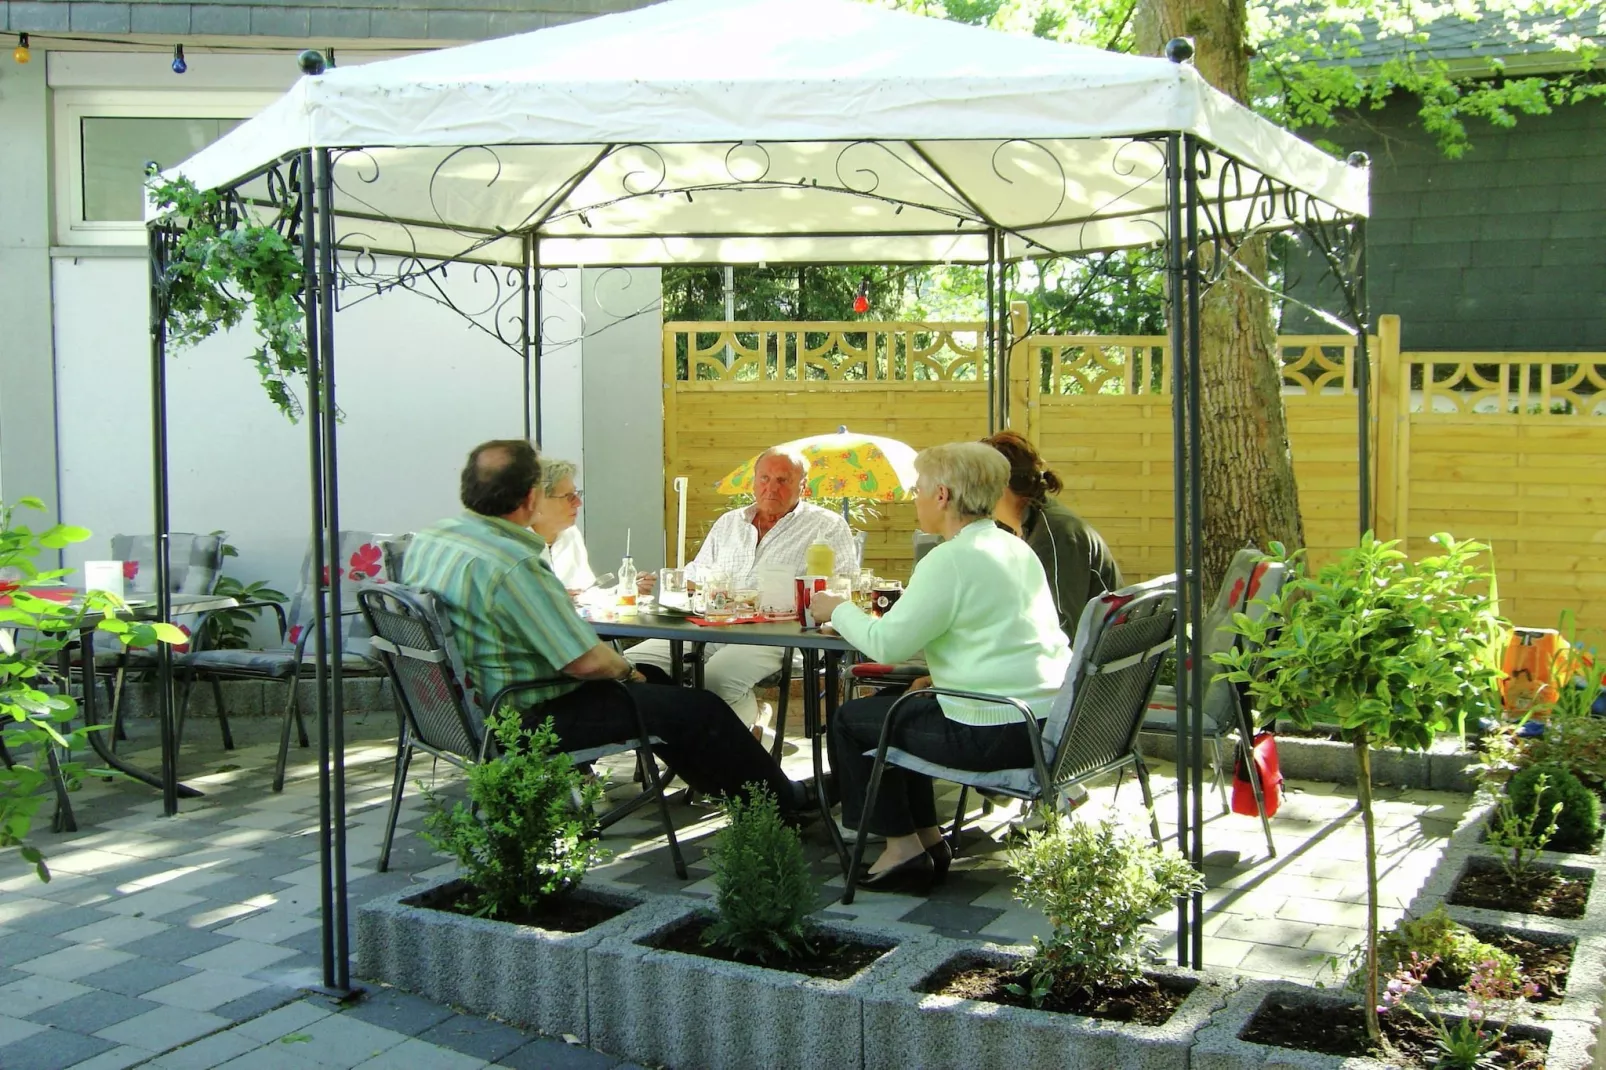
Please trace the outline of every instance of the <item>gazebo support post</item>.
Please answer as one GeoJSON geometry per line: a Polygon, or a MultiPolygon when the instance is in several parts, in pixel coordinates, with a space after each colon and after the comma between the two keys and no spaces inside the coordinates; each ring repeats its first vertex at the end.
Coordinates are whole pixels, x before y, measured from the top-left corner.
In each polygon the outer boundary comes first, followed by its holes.
{"type": "Polygon", "coordinates": [[[1010,427],[1010,382],[1009,293],[1006,236],[1002,230],[994,228],[994,246],[998,261],[997,292],[995,302],[995,336],[997,340],[997,355],[996,369],[997,429],[1010,427]]]}
{"type": "Polygon", "coordinates": [[[523,319],[521,350],[523,364],[524,438],[538,443],[541,435],[540,401],[541,301],[539,251],[538,239],[533,231],[526,231],[523,236],[523,268],[521,274],[521,315],[523,319]]]}
{"type": "MultiPolygon", "coordinates": [[[[1185,473],[1185,379],[1183,354],[1185,349],[1183,262],[1182,234],[1182,209],[1181,136],[1172,133],[1166,140],[1167,226],[1167,312],[1172,384],[1174,569],[1178,577],[1179,619],[1185,606],[1186,585],[1181,581],[1186,572],[1185,473]]],[[[1186,855],[1188,848],[1187,828],[1190,816],[1186,792],[1187,750],[1189,743],[1189,675],[1179,669],[1187,663],[1189,642],[1184,629],[1177,628],[1176,681],[1177,718],[1175,763],[1178,788],[1177,848],[1186,855]]],[[[1190,947],[1189,936],[1190,906],[1179,900],[1177,907],[1177,964],[1187,965],[1190,947]]]]}
{"type": "Polygon", "coordinates": [[[324,987],[341,999],[350,996],[348,909],[346,862],[341,591],[343,570],[340,558],[338,454],[337,447],[338,411],[336,392],[334,329],[335,283],[332,159],[329,148],[316,151],[318,329],[322,376],[321,406],[309,415],[322,440],[322,533],[326,546],[327,573],[326,591],[318,618],[319,662],[327,665],[328,686],[318,688],[320,815],[323,821],[320,865],[326,908],[323,918],[324,987]]]}
{"type": "MultiPolygon", "coordinates": [[[[1184,620],[1189,637],[1187,661],[1178,664],[1189,667],[1187,714],[1192,734],[1188,750],[1189,766],[1185,795],[1191,803],[1189,858],[1196,872],[1203,871],[1203,778],[1203,703],[1206,667],[1197,653],[1202,642],[1203,576],[1201,398],[1201,284],[1198,216],[1200,201],[1197,162],[1199,145],[1192,136],[1182,138],[1185,167],[1185,223],[1186,245],[1183,261],[1187,298],[1186,326],[1187,338],[1187,481],[1189,497],[1188,568],[1180,586],[1186,591],[1184,620]]],[[[1190,901],[1190,952],[1194,969],[1202,967],[1203,892],[1196,891],[1190,901]]]]}
{"type": "Polygon", "coordinates": [[[986,368],[988,396],[988,434],[992,434],[998,430],[997,416],[998,412],[999,372],[995,280],[995,265],[997,261],[997,230],[989,229],[987,233],[987,251],[985,271],[985,330],[986,368]]]}
{"type": "Polygon", "coordinates": [[[1355,378],[1358,405],[1359,487],[1358,525],[1361,536],[1372,530],[1372,474],[1370,373],[1369,344],[1370,317],[1366,284],[1367,265],[1366,258],[1367,235],[1365,217],[1357,217],[1352,224],[1356,244],[1353,279],[1355,326],[1357,340],[1355,378]]]}
{"type": "MultiPolygon", "coordinates": [[[[155,585],[158,621],[171,619],[170,562],[170,512],[168,470],[168,440],[166,382],[166,316],[168,308],[165,280],[170,234],[166,224],[156,223],[147,228],[150,291],[151,377],[155,559],[155,585]]],[[[178,808],[177,781],[177,744],[175,727],[171,648],[166,642],[155,644],[158,663],[158,714],[162,767],[163,815],[174,816],[178,808]]],[[[85,689],[95,687],[93,645],[87,642],[81,652],[85,689]]]]}

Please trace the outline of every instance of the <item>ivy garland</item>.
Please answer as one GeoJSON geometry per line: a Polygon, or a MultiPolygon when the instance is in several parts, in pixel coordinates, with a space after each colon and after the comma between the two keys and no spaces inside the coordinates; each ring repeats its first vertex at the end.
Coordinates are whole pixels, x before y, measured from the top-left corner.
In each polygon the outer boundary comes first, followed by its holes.
{"type": "Polygon", "coordinates": [[[174,348],[185,348],[241,323],[249,305],[260,344],[251,355],[271,402],[293,422],[303,410],[290,386],[291,379],[305,376],[308,369],[304,311],[299,300],[304,279],[300,251],[273,226],[256,223],[221,193],[201,190],[184,177],[162,180],[153,172],[147,186],[156,205],[182,219],[165,271],[167,337],[174,348]]]}

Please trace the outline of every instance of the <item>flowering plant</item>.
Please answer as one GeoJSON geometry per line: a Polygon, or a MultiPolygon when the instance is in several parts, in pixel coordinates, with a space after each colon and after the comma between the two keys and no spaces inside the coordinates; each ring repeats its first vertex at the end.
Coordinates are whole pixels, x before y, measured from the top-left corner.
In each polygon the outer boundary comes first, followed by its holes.
{"type": "Polygon", "coordinates": [[[1443,1056],[1439,1065],[1454,1070],[1475,1070],[1494,1065],[1489,1058],[1490,1051],[1499,1045],[1509,1028],[1510,1013],[1518,1002],[1538,995],[1538,985],[1528,980],[1515,980],[1493,959],[1479,962],[1463,989],[1469,999],[1464,1017],[1448,1020],[1424,982],[1438,960],[1438,956],[1423,956],[1412,950],[1407,962],[1400,965],[1384,987],[1376,1010],[1380,1016],[1399,1009],[1419,1017],[1432,1029],[1443,1056]],[[1406,1001],[1418,989],[1427,999],[1427,1013],[1420,1013],[1406,1001]],[[1491,1014],[1503,1012],[1507,1020],[1496,1026],[1490,1023],[1491,1014]]]}

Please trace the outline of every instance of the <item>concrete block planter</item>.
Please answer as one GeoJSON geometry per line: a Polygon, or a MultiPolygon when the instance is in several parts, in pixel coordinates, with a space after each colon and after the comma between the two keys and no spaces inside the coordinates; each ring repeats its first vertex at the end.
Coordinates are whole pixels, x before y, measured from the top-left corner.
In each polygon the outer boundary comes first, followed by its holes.
{"type": "MultiPolygon", "coordinates": [[[[1189,1065],[1192,1070],[1248,1070],[1262,1068],[1273,1070],[1390,1070],[1388,1065],[1371,1058],[1337,1056],[1271,1046],[1241,1039],[1250,1022],[1269,998],[1277,996],[1309,1004],[1312,1013],[1355,1001],[1285,982],[1248,981],[1232,995],[1225,1008],[1198,1034],[1189,1065]]],[[[1576,1019],[1517,1025],[1513,1029],[1548,1042],[1547,1070],[1584,1070],[1592,1065],[1592,1026],[1576,1019]]]]}
{"type": "Polygon", "coordinates": [[[590,1043],[597,1048],[646,1064],[714,1070],[749,1070],[754,1067],[854,1069],[863,1066],[861,1002],[933,937],[908,936],[908,930],[857,923],[821,922],[821,929],[865,942],[886,944],[890,952],[851,979],[835,981],[655,948],[646,944],[707,915],[706,907],[687,900],[666,898],[622,935],[616,934],[589,951],[590,1043]]]}
{"type": "Polygon", "coordinates": [[[587,951],[609,936],[629,929],[644,899],[583,886],[575,896],[627,908],[626,912],[580,933],[555,932],[496,920],[469,917],[419,905],[450,893],[460,882],[448,879],[420,892],[384,897],[359,907],[357,921],[357,956],[363,976],[483,1015],[491,1015],[553,1035],[569,1033],[589,1041],[587,1006],[587,951]]]}
{"type": "Polygon", "coordinates": [[[944,941],[902,971],[895,981],[866,994],[864,1006],[864,1064],[867,1070],[897,1070],[904,1067],[964,1067],[1017,1066],[1043,1070],[1158,1070],[1187,1068],[1194,1035],[1225,1003],[1234,981],[1210,972],[1165,971],[1195,985],[1169,1021],[1159,1026],[1115,1022],[1069,1014],[1020,1008],[922,992],[917,989],[946,964],[961,958],[977,964],[1003,964],[1023,960],[1030,952],[1025,948],[944,941]]]}
{"type": "MultiPolygon", "coordinates": [[[[1438,739],[1431,750],[1424,752],[1381,747],[1372,752],[1374,784],[1470,793],[1475,782],[1465,769],[1474,759],[1455,737],[1438,739]]],[[[1286,778],[1353,785],[1357,779],[1353,747],[1346,742],[1295,735],[1277,735],[1280,769],[1286,778]]],[[[1140,747],[1145,756],[1169,761],[1175,759],[1175,736],[1173,732],[1143,732],[1140,747]]],[[[1232,750],[1230,741],[1223,744],[1226,761],[1231,761],[1232,750]]],[[[1207,748],[1207,766],[1211,753],[1207,748]]]]}
{"type": "Polygon", "coordinates": [[[1438,903],[1444,903],[1462,923],[1522,929],[1534,925],[1582,937],[1600,932],[1606,915],[1606,861],[1597,856],[1541,853],[1538,864],[1559,868],[1568,876],[1594,876],[1583,916],[1571,919],[1450,904],[1449,898],[1463,875],[1470,870],[1499,866],[1495,852],[1483,847],[1449,849],[1420,892],[1412,914],[1424,913],[1438,903]]]}

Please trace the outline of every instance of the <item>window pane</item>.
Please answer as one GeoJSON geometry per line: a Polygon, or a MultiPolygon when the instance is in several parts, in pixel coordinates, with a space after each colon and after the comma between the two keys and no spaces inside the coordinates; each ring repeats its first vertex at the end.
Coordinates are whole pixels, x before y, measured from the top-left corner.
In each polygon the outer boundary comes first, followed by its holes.
{"type": "Polygon", "coordinates": [[[89,221],[141,221],[145,215],[142,188],[145,163],[154,161],[164,168],[177,165],[244,121],[239,119],[190,118],[137,118],[85,117],[81,121],[84,220],[89,221]]]}

